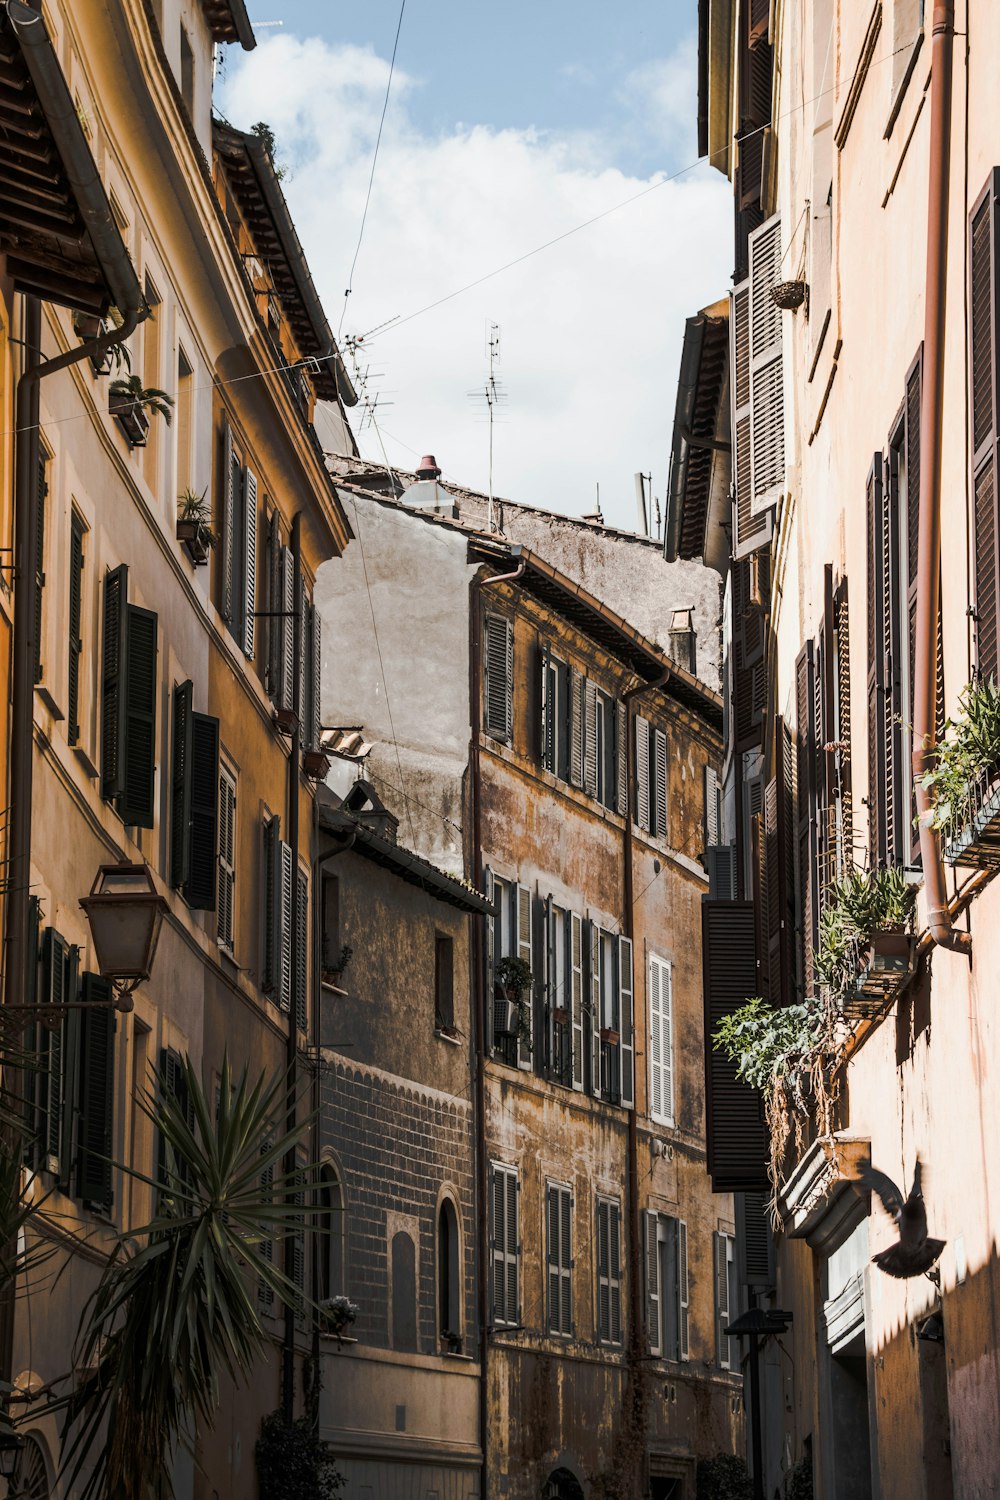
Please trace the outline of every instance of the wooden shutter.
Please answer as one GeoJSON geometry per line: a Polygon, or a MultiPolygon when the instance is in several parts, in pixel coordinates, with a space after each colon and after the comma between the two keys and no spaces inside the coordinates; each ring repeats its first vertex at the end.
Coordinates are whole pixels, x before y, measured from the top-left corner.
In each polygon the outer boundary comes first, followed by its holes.
{"type": "Polygon", "coordinates": [[[267,523],[266,558],[267,619],[266,624],[267,651],[266,686],[268,694],[275,703],[280,702],[283,664],[283,621],[275,612],[283,609],[282,580],[282,549],[280,539],[280,525],[278,513],[273,511],[267,523]]]}
{"type": "Polygon", "coordinates": [[[295,1001],[296,1025],[299,1031],[306,1032],[308,1028],[307,988],[308,970],[308,919],[309,885],[308,878],[302,870],[296,870],[297,888],[296,940],[297,952],[296,985],[295,1001]]]}
{"type": "Polygon", "coordinates": [[[584,675],[573,667],[569,669],[569,742],[570,782],[577,787],[582,787],[584,783],[585,729],[585,712],[584,675]]]}
{"type": "Polygon", "coordinates": [[[998,655],[998,615],[1000,611],[1000,537],[997,520],[998,369],[997,311],[998,291],[998,215],[1000,211],[1000,169],[994,169],[985,189],[972,212],[970,224],[970,361],[972,392],[972,442],[975,542],[975,658],[980,678],[997,681],[1000,674],[998,655]]]}
{"type": "Polygon", "coordinates": [[[234,595],[236,572],[237,541],[235,523],[236,498],[234,470],[236,466],[233,444],[232,429],[224,420],[222,448],[222,522],[223,542],[221,559],[222,571],[220,594],[220,612],[224,621],[231,622],[234,617],[234,595]]]}
{"type": "Polygon", "coordinates": [[[833,597],[832,617],[834,636],[832,653],[834,672],[834,742],[837,747],[832,758],[833,782],[832,792],[836,811],[837,872],[840,877],[854,866],[853,847],[853,809],[851,783],[851,723],[849,611],[847,578],[839,581],[833,597]]]}
{"type": "Polygon", "coordinates": [[[542,913],[543,935],[545,1002],[544,1011],[547,1054],[545,1061],[550,1074],[560,1082],[565,1082],[561,1069],[561,1049],[554,1017],[555,1006],[563,1004],[563,998],[558,992],[556,941],[556,913],[553,898],[550,893],[544,900],[542,913]]]}
{"type": "Polygon", "coordinates": [[[258,488],[256,475],[248,467],[244,474],[243,486],[242,583],[243,630],[241,643],[244,654],[250,659],[254,657],[255,643],[255,615],[257,604],[256,600],[258,488]]]}
{"type": "Polygon", "coordinates": [[[279,980],[278,1001],[283,1010],[290,1010],[292,1003],[292,980],[291,965],[293,934],[293,895],[294,855],[290,845],[283,841],[279,841],[278,852],[278,898],[276,915],[278,920],[278,976],[279,980]]]}
{"type": "Polygon", "coordinates": [[[218,718],[196,713],[192,717],[192,750],[190,768],[191,793],[190,804],[191,829],[189,877],[184,890],[185,899],[193,909],[216,910],[218,878],[220,755],[218,718]]]}
{"type": "Polygon", "coordinates": [[[555,774],[556,764],[556,707],[550,678],[551,670],[551,652],[548,642],[539,642],[538,649],[540,701],[539,702],[539,759],[543,768],[555,774]]]}
{"type": "Polygon", "coordinates": [[[627,817],[628,811],[628,714],[626,706],[622,701],[616,701],[614,706],[615,712],[615,808],[619,815],[627,817]]]}
{"type": "Polygon", "coordinates": [[[277,706],[287,712],[294,708],[295,676],[294,622],[295,599],[294,580],[294,560],[290,548],[283,546],[280,550],[280,601],[275,607],[281,611],[278,621],[280,628],[280,649],[277,706]]]}
{"type": "MultiPolygon", "coordinates": [[[[517,956],[532,968],[533,962],[532,925],[532,901],[530,888],[518,883],[516,887],[516,928],[517,956]]],[[[535,1023],[535,986],[534,981],[529,988],[524,1002],[527,1007],[527,1016],[529,1037],[525,1037],[523,1030],[519,1031],[517,1046],[517,1066],[525,1071],[532,1068],[532,1044],[537,1034],[535,1023]]]]}
{"type": "Polygon", "coordinates": [[[732,570],[733,629],[733,689],[737,751],[751,748],[761,744],[767,695],[766,642],[762,611],[751,602],[751,561],[745,560],[736,563],[732,570]]]}
{"type": "Polygon", "coordinates": [[[519,1184],[516,1170],[495,1164],[492,1171],[491,1216],[491,1255],[493,1290],[492,1300],[494,1324],[502,1326],[517,1326],[519,1319],[519,1263],[520,1257],[518,1200],[519,1184]]]}
{"type": "Polygon", "coordinates": [[[506,618],[488,614],[485,619],[484,688],[484,727],[487,734],[507,744],[511,742],[512,712],[513,626],[506,618]]]}
{"type": "Polygon", "coordinates": [[[598,693],[596,684],[587,678],[584,682],[584,737],[583,782],[585,791],[592,796],[597,796],[598,774],[597,703],[598,693]]]}
{"type": "Polygon", "coordinates": [[[687,1224],[679,1219],[676,1223],[677,1245],[678,1317],[679,1345],[679,1360],[684,1361],[689,1360],[689,1303],[690,1297],[688,1267],[687,1224]]]}
{"type": "Polygon", "coordinates": [[[667,813],[668,804],[667,785],[667,746],[666,735],[658,728],[652,731],[652,743],[654,767],[653,785],[654,791],[650,820],[651,829],[659,839],[665,840],[668,834],[667,813]]]}
{"type": "Polygon", "coordinates": [[[705,796],[705,836],[706,848],[718,845],[721,841],[721,798],[718,774],[714,767],[706,765],[704,778],[705,796]]]}
{"type": "Polygon", "coordinates": [[[48,491],[47,476],[47,457],[44,452],[39,455],[37,475],[36,505],[37,515],[36,549],[34,583],[34,682],[41,682],[43,675],[42,652],[43,608],[43,595],[45,580],[44,563],[45,503],[48,491]]]}
{"type": "Polygon", "coordinates": [[[79,676],[82,651],[82,579],[84,563],[83,539],[84,527],[74,512],[71,519],[69,586],[69,628],[67,728],[68,742],[72,746],[78,743],[80,735],[79,712],[79,676]]]}
{"type": "Polygon", "coordinates": [[[590,1030],[590,1090],[595,1095],[599,1095],[601,1087],[600,1048],[600,1029],[603,1023],[601,1003],[601,954],[600,947],[601,929],[595,922],[589,921],[589,973],[590,1003],[589,1008],[590,1030]]]}
{"type": "Polygon", "coordinates": [[[575,1090],[582,1090],[584,1086],[584,1014],[583,921],[577,913],[570,912],[569,917],[570,930],[569,941],[570,990],[572,1036],[572,1085],[575,1090]]]}
{"type": "MultiPolygon", "coordinates": [[[[59,1177],[63,1129],[64,1067],[64,1020],[50,1020],[39,1029],[40,1055],[37,1060],[40,1076],[39,1094],[41,1105],[37,1124],[38,1142],[46,1169],[59,1177]]],[[[74,998],[75,951],[55,929],[47,927],[42,934],[41,955],[41,1004],[60,1008],[74,998]]]]}
{"type": "Polygon", "coordinates": [[[768,997],[773,1005],[787,1005],[793,1000],[794,864],[794,840],[792,824],[792,743],[782,721],[777,719],[775,736],[776,774],[765,785],[761,855],[762,910],[766,917],[762,933],[765,946],[761,953],[768,997]]]}
{"type": "Polygon", "coordinates": [[[867,491],[868,574],[867,583],[867,643],[868,665],[867,696],[869,865],[871,869],[882,868],[888,861],[888,809],[890,804],[889,769],[886,765],[886,749],[889,742],[886,731],[888,650],[885,635],[887,623],[883,609],[885,589],[887,508],[883,479],[883,462],[881,454],[876,454],[868,474],[867,491]]]}
{"type": "Polygon", "coordinates": [[[809,997],[814,993],[813,956],[818,940],[818,918],[816,816],[816,765],[813,708],[814,684],[814,642],[807,642],[797,657],[795,667],[796,716],[796,816],[798,913],[797,921],[801,934],[801,952],[799,958],[799,973],[804,994],[809,997]]]}
{"type": "MultiPolygon", "coordinates": [[[[259,1174],[259,1183],[262,1200],[266,1203],[273,1203],[274,1171],[273,1160],[259,1174]]],[[[273,1306],[274,1294],[272,1287],[263,1276],[258,1276],[257,1295],[258,1305],[262,1311],[270,1312],[273,1306]]],[[[270,1237],[262,1240],[258,1246],[259,1255],[269,1263],[273,1263],[274,1253],[274,1242],[270,1237]]],[[[273,1140],[269,1140],[261,1146],[260,1154],[265,1157],[273,1147],[273,1140]]]]}
{"type": "Polygon", "coordinates": [[[768,1140],[760,1094],[736,1077],[736,1065],[710,1043],[720,1021],[757,993],[753,902],[702,902],[704,1029],[706,1041],[706,1136],[708,1167],[715,1192],[767,1189],[768,1140]]]}
{"type": "Polygon", "coordinates": [[[782,279],[781,223],[778,215],[763,223],[749,238],[750,274],[749,278],[751,443],[751,511],[755,516],[782,499],[785,483],[784,432],[784,391],[782,341],[782,312],[770,296],[770,289],[782,279]]]}
{"type": "Polygon", "coordinates": [[[318,750],[321,746],[322,728],[322,622],[319,609],[313,601],[309,608],[309,645],[310,679],[308,702],[308,715],[305,727],[305,748],[318,750]]]}
{"type": "Polygon", "coordinates": [[[495,987],[495,967],[499,929],[499,914],[497,908],[498,889],[491,868],[487,866],[484,871],[485,895],[492,909],[484,924],[484,963],[483,986],[484,1008],[483,1026],[487,1050],[492,1050],[495,1045],[494,1021],[495,987]]]}
{"type": "Polygon", "coordinates": [[[633,956],[633,943],[628,937],[620,936],[616,939],[617,957],[619,1014],[620,1102],[627,1109],[635,1106],[635,1086],[634,1077],[635,1055],[633,956]]]}
{"type": "Polygon", "coordinates": [[[127,566],[123,564],[106,574],[104,588],[102,646],[101,715],[101,794],[106,799],[114,799],[122,789],[125,720],[124,711],[127,620],[127,566]]]}
{"type": "Polygon", "coordinates": [[[650,724],[644,717],[637,715],[634,720],[635,730],[636,795],[635,821],[640,828],[650,831],[652,812],[650,750],[650,724]]]}
{"type": "Polygon", "coordinates": [[[219,833],[217,926],[218,942],[226,949],[232,953],[234,942],[235,860],[235,824],[236,790],[235,782],[228,772],[220,770],[218,781],[219,795],[219,833]]]}
{"type": "Polygon", "coordinates": [[[672,1036],[672,973],[670,963],[652,954],[649,959],[650,1030],[649,1039],[650,1067],[650,1113],[656,1120],[672,1124],[674,1116],[672,1036]]]}
{"type": "Polygon", "coordinates": [[[598,1341],[611,1345],[620,1345],[622,1340],[621,1291],[621,1212],[619,1203],[614,1200],[598,1199],[598,1341]]]}
{"type": "Polygon", "coordinates": [[[105,1210],[110,1208],[112,1200],[113,1101],[114,1097],[114,1013],[112,1007],[113,994],[110,982],[97,974],[85,973],[82,978],[81,1000],[86,1003],[81,1012],[78,1087],[77,1095],[79,1108],[77,1174],[77,1195],[85,1202],[105,1210]]]}
{"type": "Polygon", "coordinates": [[[153,828],[155,813],[154,799],[156,738],[157,658],[157,617],[154,612],[131,605],[127,605],[127,625],[124,715],[125,721],[123,777],[119,811],[125,825],[153,828]]]}
{"type": "Polygon", "coordinates": [[[730,293],[730,325],[732,386],[733,478],[735,505],[733,536],[733,557],[739,562],[760,548],[769,546],[773,535],[773,509],[755,511],[753,505],[752,470],[753,441],[752,428],[750,333],[750,283],[745,281],[730,293]]]}
{"type": "Polygon", "coordinates": [[[304,581],[300,573],[295,597],[295,618],[292,622],[293,632],[296,621],[299,627],[299,645],[297,655],[297,680],[294,704],[300,726],[304,735],[307,727],[308,707],[308,669],[309,665],[308,642],[308,602],[305,591],[304,581]]]}
{"type": "Polygon", "coordinates": [[[569,1186],[549,1182],[546,1186],[548,1330],[551,1334],[567,1337],[572,1334],[572,1255],[571,1241],[572,1195],[569,1186]]]}
{"type": "Polygon", "coordinates": [[[190,872],[191,837],[191,765],[193,750],[192,698],[193,684],[189,680],[174,686],[172,698],[171,767],[171,803],[170,826],[171,850],[171,884],[175,889],[184,886],[188,880],[190,872]]]}
{"type": "Polygon", "coordinates": [[[646,1341],[649,1354],[658,1358],[662,1354],[660,1307],[660,1277],[658,1231],[659,1217],[656,1212],[646,1210],[642,1215],[644,1240],[646,1341]]]}
{"type": "Polygon", "coordinates": [[[730,1321],[728,1263],[728,1245],[727,1236],[715,1231],[713,1238],[715,1281],[716,1347],[717,1362],[724,1369],[732,1368],[730,1357],[730,1338],[724,1331],[730,1321]]]}
{"type": "Polygon", "coordinates": [[[278,959],[280,939],[280,821],[276,816],[265,820],[263,824],[263,868],[264,900],[262,988],[276,999],[280,986],[278,972],[278,959]]]}

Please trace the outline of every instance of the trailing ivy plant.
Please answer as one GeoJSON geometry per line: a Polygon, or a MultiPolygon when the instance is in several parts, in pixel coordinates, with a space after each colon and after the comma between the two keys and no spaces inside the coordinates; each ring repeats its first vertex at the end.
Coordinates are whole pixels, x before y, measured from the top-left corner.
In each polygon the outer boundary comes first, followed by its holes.
{"type": "Polygon", "coordinates": [[[873,933],[905,929],[911,924],[916,891],[900,868],[869,871],[854,869],[830,885],[820,921],[820,941],[814,955],[814,967],[818,982],[834,1003],[841,1003],[852,991],[858,975],[863,952],[873,933]]]}
{"type": "Polygon", "coordinates": [[[958,712],[947,720],[939,743],[935,746],[931,768],[921,777],[921,784],[931,795],[931,825],[946,838],[954,837],[970,820],[974,810],[973,799],[977,784],[1000,769],[1000,691],[994,679],[977,680],[967,685],[960,695],[958,712]]]}

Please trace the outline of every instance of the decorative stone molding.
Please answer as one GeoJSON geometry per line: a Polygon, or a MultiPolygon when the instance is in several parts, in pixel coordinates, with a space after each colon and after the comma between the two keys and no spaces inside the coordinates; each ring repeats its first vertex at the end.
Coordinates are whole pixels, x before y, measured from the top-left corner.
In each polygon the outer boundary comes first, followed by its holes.
{"type": "Polygon", "coordinates": [[[791,1238],[806,1238],[814,1248],[819,1248],[830,1238],[842,1230],[848,1220],[865,1216],[864,1200],[855,1193],[852,1185],[858,1174],[858,1164],[870,1155],[870,1140],[840,1132],[830,1136],[818,1137],[797,1164],[783,1186],[781,1197],[782,1215],[786,1234],[791,1238]]]}

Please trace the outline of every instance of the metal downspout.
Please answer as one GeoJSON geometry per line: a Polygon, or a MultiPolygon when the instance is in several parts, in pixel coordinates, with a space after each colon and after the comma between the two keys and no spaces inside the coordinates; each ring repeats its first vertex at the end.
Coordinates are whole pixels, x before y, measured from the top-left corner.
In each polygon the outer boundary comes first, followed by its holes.
{"type": "MultiPolygon", "coordinates": [[[[483,1500],[489,1500],[488,1469],[489,1394],[488,1379],[489,1270],[487,1257],[489,1228],[488,1205],[488,1159],[485,1128],[485,1027],[486,1005],[484,928],[481,922],[474,925],[473,958],[473,1036],[470,1065],[474,1075],[476,1176],[478,1344],[480,1362],[479,1437],[482,1458],[480,1492],[483,1500]]],[[[479,741],[481,710],[482,673],[479,580],[473,579],[470,589],[470,773],[473,881],[481,890],[483,877],[481,810],[481,771],[479,741]]]]}
{"type": "Polygon", "coordinates": [[[940,837],[930,823],[931,799],[919,780],[932,762],[936,730],[936,674],[940,594],[942,433],[948,254],[948,226],[955,0],[935,0],[933,14],[929,178],[918,542],[918,576],[914,671],[915,685],[912,763],[919,823],[919,841],[926,893],[928,931],[934,944],[968,954],[971,950],[971,934],[954,928],[948,904],[940,837]]]}
{"type": "MultiPolygon", "coordinates": [[[[302,582],[301,559],[301,512],[296,512],[292,522],[290,544],[293,562],[293,707],[295,719],[288,765],[288,842],[292,851],[290,947],[291,951],[288,1032],[286,1047],[287,1079],[286,1130],[292,1132],[297,1123],[298,1046],[296,1004],[299,982],[299,968],[302,961],[297,936],[299,929],[299,787],[301,736],[301,692],[302,612],[299,605],[302,582]]],[[[285,1302],[282,1368],[282,1404],[284,1420],[289,1427],[294,1419],[295,1334],[296,1312],[294,1306],[285,1302]]],[[[295,1234],[285,1236],[284,1272],[289,1281],[294,1282],[295,1234]]],[[[290,1183],[297,1168],[296,1152],[294,1147],[286,1154],[284,1164],[286,1182],[290,1183]]]]}

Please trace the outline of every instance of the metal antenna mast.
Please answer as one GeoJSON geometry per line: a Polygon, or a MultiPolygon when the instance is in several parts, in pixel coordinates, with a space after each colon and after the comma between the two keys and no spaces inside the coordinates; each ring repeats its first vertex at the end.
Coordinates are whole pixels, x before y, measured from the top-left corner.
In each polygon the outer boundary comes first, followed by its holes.
{"type": "Polygon", "coordinates": [[[490,323],[487,334],[486,347],[488,362],[488,372],[485,386],[468,393],[471,399],[480,402],[485,398],[489,431],[488,466],[488,531],[493,532],[499,530],[495,520],[493,461],[494,455],[494,429],[498,408],[506,399],[506,393],[497,376],[497,367],[500,356],[500,326],[496,323],[490,323]]]}

